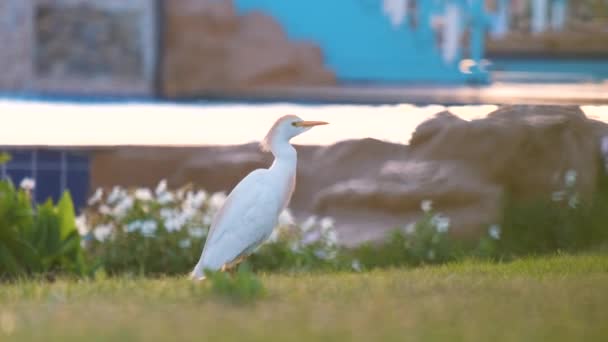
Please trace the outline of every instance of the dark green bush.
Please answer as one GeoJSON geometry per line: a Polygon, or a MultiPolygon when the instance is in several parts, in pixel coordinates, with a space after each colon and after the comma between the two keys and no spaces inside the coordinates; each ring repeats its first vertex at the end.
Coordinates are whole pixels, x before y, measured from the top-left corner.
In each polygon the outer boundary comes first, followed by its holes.
{"type": "Polygon", "coordinates": [[[15,188],[10,181],[0,181],[0,273],[4,279],[37,274],[60,273],[82,275],[86,270],[83,252],[80,245],[80,237],[76,229],[73,206],[70,194],[65,192],[58,204],[54,206],[51,200],[33,208],[27,191],[15,188]]]}

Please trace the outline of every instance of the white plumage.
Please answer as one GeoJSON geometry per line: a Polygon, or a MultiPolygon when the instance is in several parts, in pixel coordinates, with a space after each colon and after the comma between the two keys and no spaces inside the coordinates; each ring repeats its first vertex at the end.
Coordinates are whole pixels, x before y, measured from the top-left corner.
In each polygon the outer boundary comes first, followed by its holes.
{"type": "Polygon", "coordinates": [[[277,223],[279,215],[288,204],[295,187],[295,177],[297,162],[297,152],[289,143],[290,139],[304,132],[317,125],[328,124],[320,121],[305,121],[294,115],[286,115],[276,121],[262,142],[262,148],[273,153],[275,160],[269,169],[258,169],[253,171],[238,183],[227,198],[223,206],[216,215],[213,221],[199,261],[192,272],[191,277],[197,279],[203,279],[205,269],[216,271],[231,267],[250,254],[270,236],[277,223]]]}

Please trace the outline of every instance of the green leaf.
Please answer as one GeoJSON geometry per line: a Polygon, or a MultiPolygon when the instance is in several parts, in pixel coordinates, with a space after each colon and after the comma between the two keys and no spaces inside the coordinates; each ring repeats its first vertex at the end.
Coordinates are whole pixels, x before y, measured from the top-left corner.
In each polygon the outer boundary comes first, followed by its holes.
{"type": "Polygon", "coordinates": [[[75,212],[72,198],[69,191],[65,190],[57,205],[57,213],[59,218],[60,234],[61,239],[65,239],[69,234],[76,230],[75,219],[75,212]]]}
{"type": "Polygon", "coordinates": [[[73,253],[79,249],[80,245],[80,238],[76,232],[72,233],[72,234],[62,241],[60,246],[56,252],[51,256],[56,257],[60,257],[66,255],[73,255],[73,253]]]}
{"type": "Polygon", "coordinates": [[[19,274],[24,273],[24,270],[8,248],[4,244],[0,244],[0,269],[2,274],[15,275],[19,274]]]}
{"type": "Polygon", "coordinates": [[[40,270],[41,266],[40,259],[38,252],[28,241],[22,239],[18,239],[14,241],[17,251],[15,255],[19,260],[21,265],[26,269],[30,271],[35,271],[40,270]]]}
{"type": "Polygon", "coordinates": [[[33,233],[35,236],[35,247],[39,252],[43,256],[47,255],[51,249],[48,242],[54,239],[59,240],[58,222],[55,214],[52,202],[49,200],[42,205],[38,206],[38,210],[34,225],[33,226],[33,233]],[[57,228],[53,226],[57,224],[57,228]],[[53,236],[55,232],[57,236],[53,236]]]}

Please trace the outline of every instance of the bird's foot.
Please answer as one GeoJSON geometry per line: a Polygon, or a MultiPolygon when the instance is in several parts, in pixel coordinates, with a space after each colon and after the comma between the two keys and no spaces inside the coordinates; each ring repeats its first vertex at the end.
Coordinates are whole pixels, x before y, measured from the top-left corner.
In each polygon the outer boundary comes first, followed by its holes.
{"type": "Polygon", "coordinates": [[[195,281],[202,281],[206,279],[207,278],[203,275],[199,275],[195,273],[194,271],[190,273],[188,277],[192,280],[195,281]]]}

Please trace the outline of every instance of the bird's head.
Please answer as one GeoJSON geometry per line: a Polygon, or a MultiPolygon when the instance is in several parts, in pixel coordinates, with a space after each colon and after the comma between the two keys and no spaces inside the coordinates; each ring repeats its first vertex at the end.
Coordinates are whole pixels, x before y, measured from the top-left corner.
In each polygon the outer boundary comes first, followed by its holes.
{"type": "Polygon", "coordinates": [[[271,128],[266,136],[261,142],[261,146],[264,151],[271,151],[274,144],[288,143],[290,139],[309,130],[315,126],[328,124],[327,122],[321,121],[306,121],[295,115],[285,115],[277,120],[271,128]]]}

